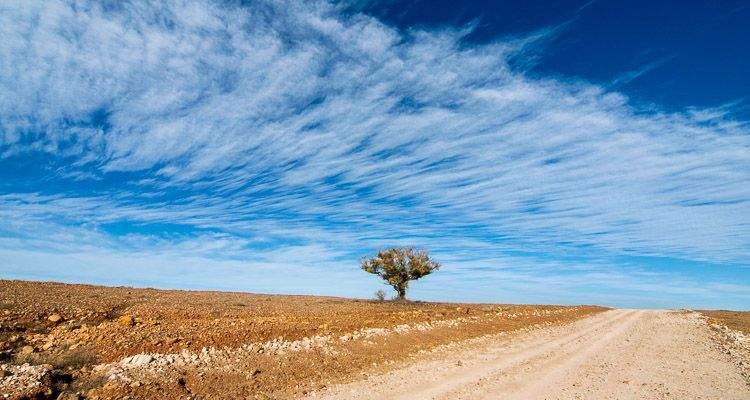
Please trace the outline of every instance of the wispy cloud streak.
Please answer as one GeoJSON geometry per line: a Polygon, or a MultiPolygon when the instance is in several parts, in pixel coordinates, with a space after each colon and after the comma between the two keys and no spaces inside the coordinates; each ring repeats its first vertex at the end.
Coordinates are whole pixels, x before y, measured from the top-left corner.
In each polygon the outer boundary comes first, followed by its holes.
{"type": "Polygon", "coordinates": [[[745,263],[750,255],[750,131],[746,122],[731,119],[731,109],[693,110],[677,113],[634,107],[623,95],[589,83],[528,76],[508,64],[534,46],[539,37],[471,46],[460,43],[465,30],[400,32],[368,16],[348,13],[327,2],[259,1],[243,7],[230,3],[186,1],[102,3],[53,1],[0,4],[0,152],[3,163],[17,163],[34,153],[55,168],[32,171],[33,178],[55,183],[26,186],[11,182],[0,189],[0,229],[7,247],[70,246],[69,251],[85,250],[86,237],[104,248],[135,252],[198,238],[230,248],[202,252],[208,259],[238,258],[300,246],[318,245],[320,261],[352,260],[364,250],[403,241],[429,246],[445,254],[465,254],[460,263],[501,255],[514,249],[558,255],[586,249],[594,254],[672,257],[735,264],[745,263]],[[56,234],[34,239],[37,223],[56,234]],[[113,231],[115,224],[125,224],[125,232],[113,231]]]}

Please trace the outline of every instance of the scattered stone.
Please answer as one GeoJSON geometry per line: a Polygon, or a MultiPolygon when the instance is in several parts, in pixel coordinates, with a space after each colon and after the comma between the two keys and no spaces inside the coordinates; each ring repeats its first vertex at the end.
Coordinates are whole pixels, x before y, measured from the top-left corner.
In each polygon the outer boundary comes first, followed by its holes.
{"type": "Polygon", "coordinates": [[[53,366],[47,365],[38,365],[32,366],[27,363],[22,365],[14,365],[2,364],[0,369],[5,376],[0,381],[0,392],[5,398],[22,399],[27,399],[48,398],[52,395],[50,373],[53,366]]]}
{"type": "Polygon", "coordinates": [[[122,361],[122,364],[138,366],[146,365],[150,363],[154,360],[153,356],[146,354],[140,354],[127,358],[122,361]]]}
{"type": "Polygon", "coordinates": [[[57,398],[57,400],[81,400],[82,396],[78,393],[61,393],[57,398]]]}
{"type": "Polygon", "coordinates": [[[27,355],[31,354],[35,352],[35,348],[33,346],[27,345],[28,346],[23,346],[20,351],[20,354],[23,355],[27,355]]]}
{"type": "Polygon", "coordinates": [[[50,322],[55,323],[59,323],[63,318],[58,314],[52,314],[47,318],[50,322]]]}
{"type": "Polygon", "coordinates": [[[135,325],[135,320],[132,316],[128,315],[124,315],[120,317],[117,320],[120,325],[125,326],[131,326],[135,325]]]}

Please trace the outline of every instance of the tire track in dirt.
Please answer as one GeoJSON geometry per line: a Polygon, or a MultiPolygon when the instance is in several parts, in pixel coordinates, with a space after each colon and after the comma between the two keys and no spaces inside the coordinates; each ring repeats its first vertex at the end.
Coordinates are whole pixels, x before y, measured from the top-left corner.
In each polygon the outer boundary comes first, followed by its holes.
{"type": "Polygon", "coordinates": [[[481,362],[468,373],[461,375],[460,379],[445,380],[438,383],[432,382],[424,385],[407,387],[403,394],[391,397],[395,400],[404,400],[413,399],[415,395],[424,398],[455,398],[450,395],[454,392],[461,393],[461,388],[467,386],[473,386],[499,374],[504,374],[506,370],[514,368],[556,351],[584,338],[597,334],[613,325],[618,324],[621,320],[630,316],[633,312],[612,311],[603,319],[585,327],[582,331],[578,331],[550,340],[544,338],[521,345],[521,347],[510,352],[505,351],[505,348],[492,350],[482,356],[490,358],[481,362]]]}
{"type": "Polygon", "coordinates": [[[539,397],[540,392],[560,381],[566,374],[575,369],[580,363],[599,351],[613,341],[618,339],[633,326],[636,321],[642,317],[644,311],[632,311],[622,314],[616,320],[580,335],[564,345],[543,353],[536,357],[528,359],[508,370],[503,371],[502,375],[496,375],[483,378],[483,384],[469,389],[465,387],[456,392],[438,397],[442,399],[458,398],[465,399],[483,399],[494,393],[509,393],[503,398],[510,400],[521,400],[539,397]]]}

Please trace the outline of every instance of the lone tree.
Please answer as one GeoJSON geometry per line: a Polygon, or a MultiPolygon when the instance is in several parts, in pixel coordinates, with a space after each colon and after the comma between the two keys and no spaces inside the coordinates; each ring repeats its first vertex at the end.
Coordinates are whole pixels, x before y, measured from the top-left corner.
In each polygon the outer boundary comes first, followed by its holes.
{"type": "Polygon", "coordinates": [[[409,281],[419,279],[432,273],[440,268],[440,264],[429,257],[426,251],[422,250],[416,250],[411,247],[397,247],[381,251],[374,257],[369,259],[363,258],[361,262],[361,268],[365,271],[379,276],[397,292],[399,301],[405,299],[409,281]]]}

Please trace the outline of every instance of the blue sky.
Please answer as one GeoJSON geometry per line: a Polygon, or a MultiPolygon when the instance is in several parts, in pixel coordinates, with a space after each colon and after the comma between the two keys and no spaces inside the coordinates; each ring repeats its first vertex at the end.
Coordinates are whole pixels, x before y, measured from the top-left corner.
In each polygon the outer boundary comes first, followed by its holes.
{"type": "Polygon", "coordinates": [[[381,284],[358,269],[358,259],[388,245],[412,245],[429,249],[445,269],[412,285],[411,298],[479,302],[589,303],[633,307],[750,308],[750,90],[749,7],[741,2],[683,2],[678,6],[626,1],[488,2],[360,2],[288,1],[222,2],[185,0],[153,2],[11,1],[0,4],[0,159],[0,277],[176,288],[196,288],[369,297],[381,284]]]}

